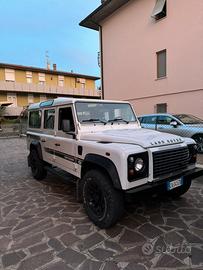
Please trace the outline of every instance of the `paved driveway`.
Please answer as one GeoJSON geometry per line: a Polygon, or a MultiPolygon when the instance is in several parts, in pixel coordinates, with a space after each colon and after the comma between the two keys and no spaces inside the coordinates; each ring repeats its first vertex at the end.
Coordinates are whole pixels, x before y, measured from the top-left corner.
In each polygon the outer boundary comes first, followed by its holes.
{"type": "Polygon", "coordinates": [[[8,269],[31,270],[35,269],[52,270],[78,269],[91,270],[110,270],[123,269],[127,270],[164,269],[203,269],[203,186],[201,180],[194,181],[191,190],[181,199],[173,201],[166,198],[145,198],[127,206],[126,214],[117,226],[108,230],[99,230],[88,220],[81,204],[76,202],[74,185],[65,183],[58,177],[49,175],[46,181],[40,182],[33,180],[26,162],[26,145],[24,139],[11,139],[7,140],[0,140],[0,253],[1,257],[0,269],[8,269]]]}

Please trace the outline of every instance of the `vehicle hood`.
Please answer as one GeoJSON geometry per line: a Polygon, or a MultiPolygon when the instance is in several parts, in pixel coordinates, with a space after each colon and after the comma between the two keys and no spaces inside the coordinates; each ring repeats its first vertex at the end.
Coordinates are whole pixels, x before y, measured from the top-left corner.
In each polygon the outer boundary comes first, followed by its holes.
{"type": "Polygon", "coordinates": [[[138,145],[144,148],[155,147],[163,145],[175,144],[184,142],[183,138],[182,138],[178,136],[166,133],[155,131],[150,130],[148,129],[139,128],[135,129],[130,129],[108,130],[81,134],[80,139],[83,140],[103,142],[110,143],[116,143],[133,144],[138,145]]]}

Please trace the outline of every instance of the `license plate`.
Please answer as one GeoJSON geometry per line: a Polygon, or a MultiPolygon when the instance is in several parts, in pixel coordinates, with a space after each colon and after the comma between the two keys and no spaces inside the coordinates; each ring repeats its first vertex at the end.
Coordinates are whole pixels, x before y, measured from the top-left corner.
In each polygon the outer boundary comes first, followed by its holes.
{"type": "Polygon", "coordinates": [[[181,186],[183,185],[183,178],[179,178],[181,179],[177,179],[172,181],[167,181],[167,190],[171,190],[181,186]]]}

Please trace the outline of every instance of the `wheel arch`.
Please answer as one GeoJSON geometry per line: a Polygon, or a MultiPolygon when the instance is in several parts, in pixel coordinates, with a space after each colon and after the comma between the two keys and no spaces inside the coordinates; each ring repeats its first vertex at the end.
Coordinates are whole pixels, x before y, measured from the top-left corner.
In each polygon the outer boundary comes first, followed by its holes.
{"type": "Polygon", "coordinates": [[[203,136],[203,133],[199,132],[201,133],[195,133],[190,137],[193,139],[195,138],[193,137],[199,136],[203,136]]]}
{"type": "Polygon", "coordinates": [[[82,164],[81,175],[81,179],[87,171],[92,169],[93,167],[94,169],[96,168],[102,171],[108,175],[113,184],[114,188],[121,190],[122,190],[120,179],[117,169],[114,163],[109,159],[105,157],[95,154],[87,154],[82,164]]]}

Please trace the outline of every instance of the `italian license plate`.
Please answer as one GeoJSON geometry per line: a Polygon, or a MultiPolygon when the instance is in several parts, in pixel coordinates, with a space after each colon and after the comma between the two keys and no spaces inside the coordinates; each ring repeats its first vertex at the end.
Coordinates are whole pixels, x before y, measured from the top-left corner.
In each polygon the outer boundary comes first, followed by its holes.
{"type": "Polygon", "coordinates": [[[174,189],[183,185],[183,178],[181,178],[171,181],[167,181],[167,189],[168,191],[174,189]]]}

